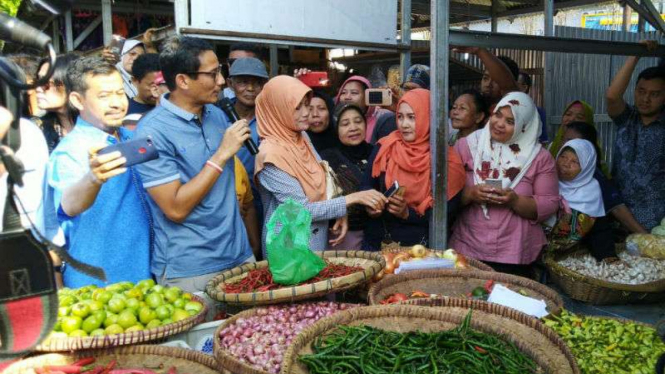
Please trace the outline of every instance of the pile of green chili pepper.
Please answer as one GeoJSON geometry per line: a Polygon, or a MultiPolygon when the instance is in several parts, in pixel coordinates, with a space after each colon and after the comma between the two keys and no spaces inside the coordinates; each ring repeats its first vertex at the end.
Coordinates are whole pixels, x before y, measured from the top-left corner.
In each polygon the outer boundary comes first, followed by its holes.
{"type": "Polygon", "coordinates": [[[485,373],[520,374],[541,372],[536,363],[530,358],[519,351],[515,345],[496,336],[475,331],[470,328],[471,311],[461,325],[452,330],[432,333],[417,332],[401,333],[382,330],[367,326],[341,326],[331,334],[315,339],[313,346],[313,354],[299,356],[300,361],[304,363],[311,374],[333,373],[337,374],[350,373],[450,373],[469,374],[485,373]]]}
{"type": "Polygon", "coordinates": [[[563,310],[560,316],[551,316],[551,319],[545,320],[545,324],[555,330],[570,348],[583,374],[652,374],[659,356],[665,353],[665,344],[660,339],[655,329],[644,325],[616,320],[578,315],[563,310]]]}

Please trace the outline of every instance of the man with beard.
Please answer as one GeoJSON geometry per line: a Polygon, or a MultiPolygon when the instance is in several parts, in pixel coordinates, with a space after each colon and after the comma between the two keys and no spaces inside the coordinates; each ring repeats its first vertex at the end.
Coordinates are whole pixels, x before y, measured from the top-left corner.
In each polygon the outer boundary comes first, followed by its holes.
{"type": "Polygon", "coordinates": [[[665,216],[665,119],[664,113],[665,101],[665,67],[650,67],[640,73],[633,93],[634,105],[627,104],[623,97],[640,57],[629,57],[617,74],[606,92],[607,111],[617,128],[612,174],[627,204],[640,224],[648,230],[658,225],[665,216]]]}

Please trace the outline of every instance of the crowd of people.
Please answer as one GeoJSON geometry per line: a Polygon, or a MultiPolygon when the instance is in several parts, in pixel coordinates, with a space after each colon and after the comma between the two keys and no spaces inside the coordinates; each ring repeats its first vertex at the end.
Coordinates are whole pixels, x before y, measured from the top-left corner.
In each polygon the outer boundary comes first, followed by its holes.
{"type": "MultiPolygon", "coordinates": [[[[202,292],[210,279],[222,271],[265,257],[266,224],[279,205],[290,199],[302,204],[311,214],[310,248],[315,252],[333,248],[379,251],[385,242],[428,245],[434,186],[431,167],[429,67],[415,64],[393,92],[395,105],[389,108],[366,105],[365,94],[372,85],[366,77],[354,75],[342,82],[334,96],[320,88],[311,88],[298,79],[306,70],[270,78],[257,45],[234,44],[223,66],[212,45],[201,39],[177,36],[166,41],[158,54],[136,41],[126,42],[119,56],[85,57],[70,53],[58,57],[52,78],[35,92],[39,115],[32,113],[21,119],[22,147],[18,151],[26,166],[26,185],[15,190],[26,207],[23,212],[49,240],[64,246],[75,259],[104,269],[109,282],[132,281],[153,277],[161,284],[202,292]],[[148,137],[159,158],[129,166],[127,154],[101,152],[106,146],[148,137]],[[230,99],[239,118],[234,121],[217,104],[230,99]],[[242,144],[251,139],[258,145],[259,153],[254,155],[242,144]]],[[[528,95],[532,81],[513,61],[480,48],[458,48],[463,52],[476,54],[486,67],[478,89],[465,90],[450,105],[447,194],[450,246],[466,256],[486,262],[497,270],[529,276],[544,249],[553,250],[585,242],[598,261],[617,261],[613,238],[617,231],[645,233],[665,217],[665,68],[652,67],[640,72],[630,105],[623,98],[639,58],[630,56],[607,90],[607,109],[618,130],[612,170],[605,164],[594,122],[594,110],[580,98],[567,107],[552,143],[548,141],[543,112],[528,95]]],[[[67,288],[101,283],[79,270],[56,261],[67,288]]],[[[40,61],[31,68],[23,64],[28,81],[48,71],[48,61],[40,61]]],[[[0,191],[5,194],[6,174],[0,165],[0,191]]]]}

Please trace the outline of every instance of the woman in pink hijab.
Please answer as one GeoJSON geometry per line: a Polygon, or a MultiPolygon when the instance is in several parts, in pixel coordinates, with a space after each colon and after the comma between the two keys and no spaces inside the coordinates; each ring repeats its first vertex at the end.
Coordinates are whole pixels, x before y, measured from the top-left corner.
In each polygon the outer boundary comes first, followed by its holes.
{"type": "Polygon", "coordinates": [[[364,111],[365,119],[367,124],[366,141],[373,145],[380,139],[389,134],[397,129],[394,112],[375,106],[367,106],[365,100],[365,90],[373,87],[368,79],[362,76],[354,75],[347,79],[341,86],[335,99],[335,104],[341,102],[355,105],[359,107],[364,111]]]}

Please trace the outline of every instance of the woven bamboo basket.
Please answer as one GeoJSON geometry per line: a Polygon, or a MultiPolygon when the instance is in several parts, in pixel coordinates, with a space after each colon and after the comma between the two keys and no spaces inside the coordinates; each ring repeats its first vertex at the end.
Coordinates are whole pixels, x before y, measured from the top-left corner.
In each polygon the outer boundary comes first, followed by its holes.
{"type": "Polygon", "coordinates": [[[258,369],[239,360],[234,356],[229,354],[221,345],[220,332],[226,328],[235,324],[238,319],[245,319],[256,315],[259,308],[253,308],[239,313],[224,321],[216,330],[214,335],[213,352],[214,356],[221,367],[223,369],[230,373],[251,374],[268,374],[268,372],[258,369]]]}
{"type": "Polygon", "coordinates": [[[359,286],[370,281],[372,277],[381,271],[385,265],[385,261],[380,253],[363,251],[325,251],[316,253],[331,263],[362,267],[364,270],[345,276],[326,280],[310,284],[291,286],[286,286],[280,289],[262,292],[240,293],[232,294],[226,293],[220,288],[223,284],[236,282],[247,276],[248,272],[255,269],[261,269],[269,267],[267,261],[246,264],[224,272],[210,280],[206,288],[206,292],[212,299],[235,305],[245,305],[249,306],[274,304],[298,301],[315,298],[331,293],[340,292],[359,286]]]}
{"type": "MultiPolygon", "coordinates": [[[[460,325],[474,304],[469,302],[466,307],[444,307],[436,308],[407,305],[373,306],[351,309],[323,319],[302,331],[293,341],[284,357],[281,374],[299,374],[308,373],[307,368],[299,362],[298,356],[313,353],[311,346],[316,337],[332,332],[340,325],[366,325],[386,330],[401,332],[417,331],[430,332],[450,330],[460,325]]],[[[553,330],[547,327],[540,321],[520,312],[494,304],[478,304],[474,307],[470,325],[474,330],[497,335],[515,344],[517,348],[535,361],[545,373],[558,374],[576,374],[581,373],[569,349],[553,330]]]]}
{"type": "Polygon", "coordinates": [[[207,311],[206,301],[194,294],[191,299],[202,303],[204,307],[200,312],[195,315],[183,320],[151,329],[127,333],[104,336],[87,337],[77,338],[48,338],[34,349],[37,351],[48,352],[63,352],[84,350],[108,348],[126,345],[131,345],[162,340],[170,336],[186,331],[204,321],[207,311]]]}
{"type": "MultiPolygon", "coordinates": [[[[547,253],[544,257],[545,264],[551,275],[553,282],[559,286],[571,298],[594,305],[621,305],[635,303],[650,303],[665,300],[665,279],[637,285],[633,285],[610,282],[603,280],[586,276],[576,272],[558,264],[560,260],[569,256],[578,256],[584,253],[584,249],[579,249],[571,253],[547,253]]],[[[622,249],[623,245],[617,246],[618,251],[622,249]]]]}
{"type": "MultiPolygon", "coordinates": [[[[466,257],[467,262],[470,268],[486,271],[495,271],[488,265],[487,265],[481,261],[474,259],[466,257]]],[[[391,243],[382,247],[381,252],[384,253],[395,253],[400,252],[407,251],[412,247],[407,247],[399,246],[395,244],[391,243]]],[[[435,249],[428,249],[429,251],[437,253],[437,252],[441,253],[445,251],[441,250],[435,249]]],[[[392,274],[386,274],[386,276],[390,276],[392,274]]]]}
{"type": "Polygon", "coordinates": [[[95,364],[105,365],[113,360],[117,361],[116,369],[131,368],[144,368],[159,372],[165,372],[174,366],[179,374],[214,374],[219,373],[220,369],[219,365],[213,357],[196,351],[186,349],[148,345],[135,346],[85,351],[70,353],[52,353],[35,356],[18,361],[7,368],[2,374],[35,374],[34,369],[48,365],[64,365],[71,364],[82,358],[91,357],[97,358],[95,364]]]}
{"type": "Polygon", "coordinates": [[[559,314],[563,306],[563,301],[557,292],[535,281],[521,277],[503,273],[474,270],[451,270],[438,270],[416,271],[397,275],[382,280],[371,287],[368,296],[370,305],[378,304],[390,295],[398,292],[409,295],[414,291],[421,291],[446,297],[465,299],[467,294],[477,287],[482,286],[489,280],[499,283],[516,292],[522,291],[529,297],[545,300],[548,311],[552,314],[559,314]]]}

